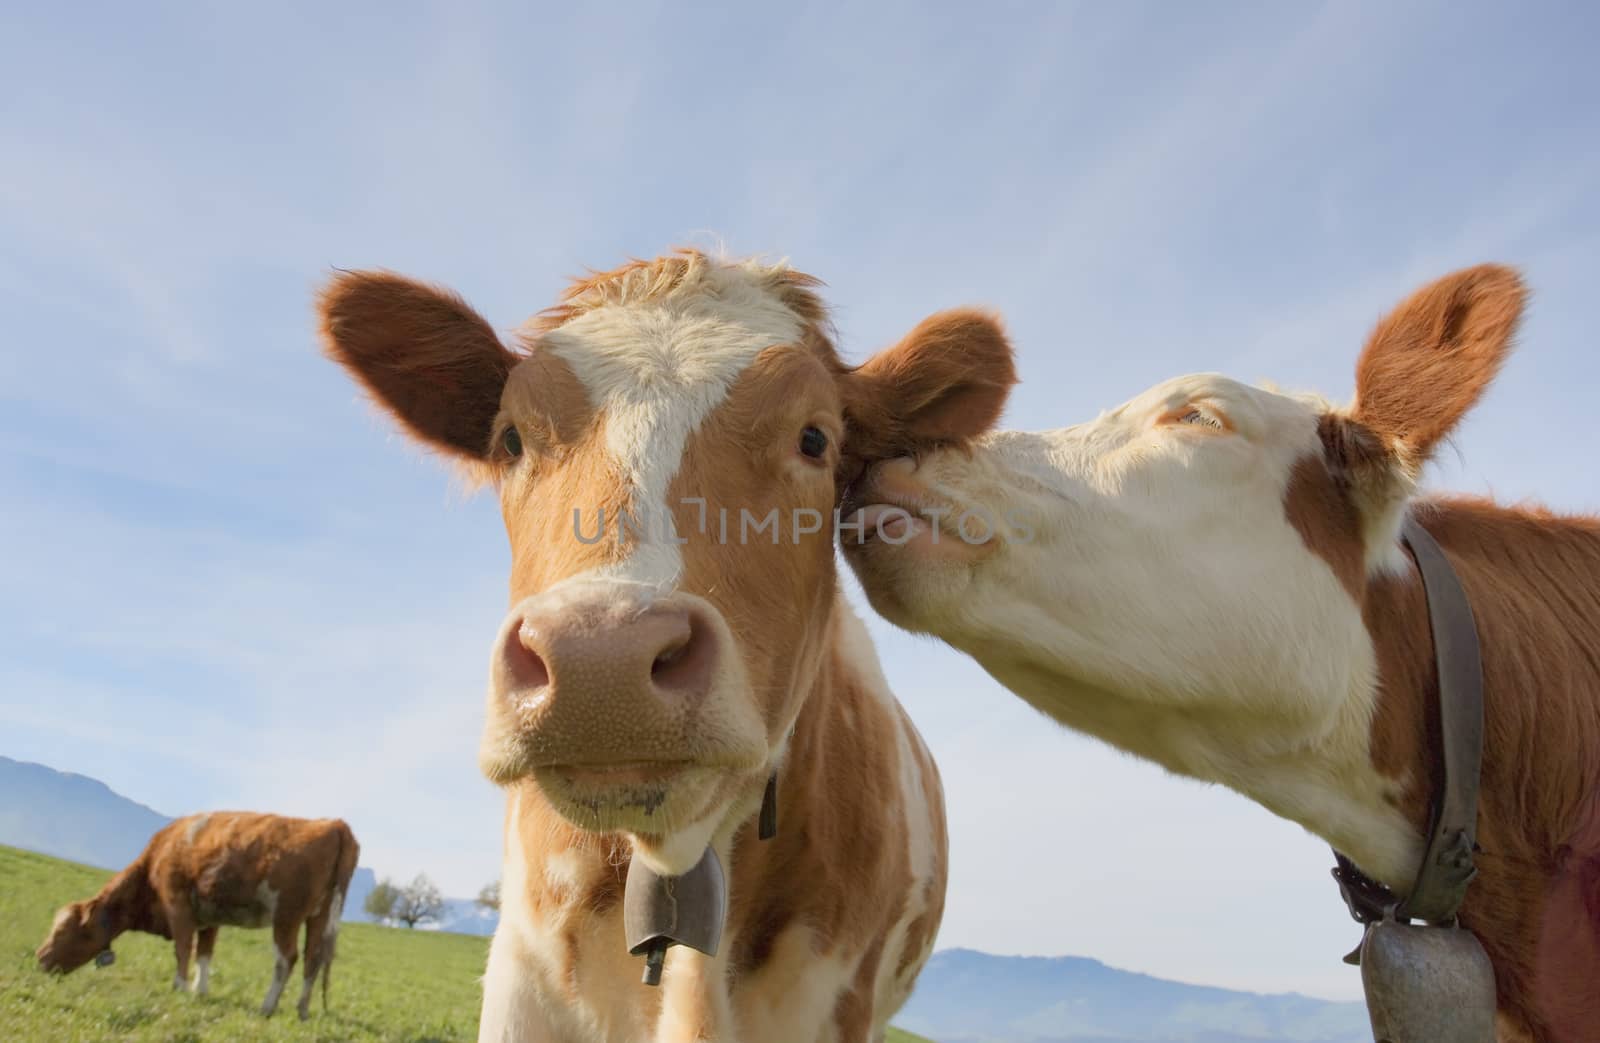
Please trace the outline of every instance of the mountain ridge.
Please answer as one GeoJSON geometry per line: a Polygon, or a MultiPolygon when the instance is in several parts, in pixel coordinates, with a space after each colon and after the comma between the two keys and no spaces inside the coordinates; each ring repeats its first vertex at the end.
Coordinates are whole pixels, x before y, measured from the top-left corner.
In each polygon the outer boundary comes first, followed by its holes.
{"type": "Polygon", "coordinates": [[[895,1020],[900,1026],[946,1043],[1299,1043],[1371,1043],[1371,1030],[1363,1003],[1330,1001],[1293,993],[1260,993],[1175,981],[1107,965],[1089,956],[1000,956],[957,947],[936,952],[920,976],[911,999],[895,1020]]]}

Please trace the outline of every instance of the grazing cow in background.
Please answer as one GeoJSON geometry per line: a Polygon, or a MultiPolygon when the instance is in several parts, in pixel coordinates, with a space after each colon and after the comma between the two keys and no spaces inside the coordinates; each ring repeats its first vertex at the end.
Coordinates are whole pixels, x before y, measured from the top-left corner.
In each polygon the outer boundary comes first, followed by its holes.
{"type": "Polygon", "coordinates": [[[457,296],[386,273],[348,273],[334,278],[320,300],[325,347],[416,439],[461,461],[496,484],[511,545],[510,609],[494,646],[480,767],[508,791],[501,921],[489,954],[480,1039],[632,1042],[718,1040],[866,1043],[880,1040],[929,954],[945,901],[946,839],[941,783],[927,748],[887,687],[868,634],[839,589],[831,524],[855,444],[961,441],[993,423],[1012,381],[1009,348],[990,318],[954,311],[929,318],[898,345],[853,370],[837,357],[813,280],[781,266],[722,262],[691,251],[598,274],[569,288],[561,303],[520,331],[514,352],[457,296]],[[640,984],[641,962],[627,953],[621,895],[631,858],[667,877],[693,868],[709,847],[728,869],[729,915],[716,956],[674,947],[660,989],[640,984]],[[762,842],[753,823],[775,773],[778,833],[762,842]]]}
{"type": "Polygon", "coordinates": [[[296,960],[296,935],[304,925],[304,987],[297,1007],[301,1019],[307,1018],[315,979],[322,974],[324,1004],[343,904],[360,850],[348,824],[338,819],[307,820],[244,812],[217,812],[192,815],[170,823],[153,836],[143,853],[90,899],[68,905],[58,912],[51,933],[36,954],[42,969],[65,974],[100,956],[109,959],[111,942],[125,930],[139,930],[173,940],[176,957],[175,989],[187,989],[191,950],[198,956],[194,990],[207,993],[210,961],[220,927],[272,928],[276,958],[274,976],[261,1012],[272,1015],[296,960]]]}
{"type": "Polygon", "coordinates": [[[1172,379],[1089,423],[1052,432],[992,434],[969,453],[933,453],[875,464],[851,495],[890,536],[846,548],[875,608],[904,628],[936,635],[972,655],[998,680],[1056,720],[1185,775],[1227,785],[1327,840],[1371,876],[1404,897],[1418,872],[1441,755],[1435,660],[1423,587],[1398,535],[1408,514],[1441,544],[1470,600],[1481,642],[1486,701],[1477,867],[1459,918],[1479,936],[1495,967],[1503,1032],[1563,1043],[1600,1039],[1600,520],[1466,498],[1413,498],[1423,465],[1492,381],[1509,351],[1525,293],[1514,271],[1487,265],[1453,274],[1419,291],[1378,325],[1356,367],[1356,399],[1349,409],[1205,375],[1172,379]],[[937,508],[1016,517],[1020,529],[967,543],[919,516],[937,508]]]}

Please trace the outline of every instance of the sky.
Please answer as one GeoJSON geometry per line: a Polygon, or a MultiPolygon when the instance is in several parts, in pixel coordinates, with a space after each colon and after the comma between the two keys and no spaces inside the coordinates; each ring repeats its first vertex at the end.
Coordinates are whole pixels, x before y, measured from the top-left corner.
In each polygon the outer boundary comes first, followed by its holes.
{"type": "MultiPolygon", "coordinates": [[[[1483,260],[1519,265],[1534,290],[1517,355],[1429,476],[1427,484],[1584,511],[1600,509],[1591,427],[1600,363],[1589,311],[1600,275],[1599,9],[1580,4],[1000,4],[754,5],[9,5],[0,16],[0,736],[0,754],[90,775],[168,815],[226,806],[349,819],[380,874],[427,874],[464,897],[498,875],[502,800],[474,764],[489,646],[506,605],[507,543],[493,496],[468,496],[443,465],[398,436],[317,351],[310,298],[334,268],[385,267],[454,287],[503,330],[553,302],[568,277],[686,244],[785,258],[825,281],[846,356],[860,361],[939,308],[976,303],[1005,315],[1023,373],[1004,425],[1038,429],[1089,419],[1164,377],[1204,370],[1349,398],[1355,357],[1376,318],[1421,282],[1483,260]]],[[[1359,975],[1338,960],[1359,938],[1330,878],[1327,845],[1233,793],[1182,780],[1050,724],[950,648],[898,632],[865,609],[890,680],[934,750],[946,783],[953,846],[949,904],[938,944],[1021,954],[1079,954],[1178,980],[1356,998],[1359,975]]]]}

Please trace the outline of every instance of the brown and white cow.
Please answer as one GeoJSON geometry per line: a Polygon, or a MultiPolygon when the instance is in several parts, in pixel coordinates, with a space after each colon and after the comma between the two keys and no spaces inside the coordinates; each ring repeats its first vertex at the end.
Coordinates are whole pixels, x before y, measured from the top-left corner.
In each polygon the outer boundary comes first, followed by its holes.
{"type": "Polygon", "coordinates": [[[337,819],[306,820],[259,813],[213,812],[179,818],[158,831],[138,858],[109,881],[95,897],[66,906],[58,912],[50,934],[35,954],[42,969],[65,974],[96,958],[109,958],[112,941],[126,930],[138,930],[173,940],[176,957],[175,989],[187,990],[191,952],[198,956],[194,990],[206,995],[212,954],[220,927],[272,928],[276,958],[273,978],[261,1011],[272,1015],[296,960],[296,935],[304,926],[304,987],[297,1007],[301,1020],[308,1018],[311,994],[319,972],[322,977],[324,1006],[341,913],[360,848],[347,823],[337,819]]]}
{"type": "Polygon", "coordinates": [[[1545,1041],[1600,1040],[1600,521],[1464,498],[1413,498],[1422,466],[1491,382],[1508,352],[1525,297],[1519,276],[1500,266],[1458,272],[1418,291],[1376,327],[1357,365],[1357,397],[1349,408],[1201,374],[1168,381],[1086,424],[1042,433],[998,432],[965,453],[937,452],[875,465],[854,495],[887,537],[847,542],[847,552],[875,607],[899,626],[936,635],[975,657],[996,679],[1056,720],[1184,775],[1225,784],[1324,838],[1401,895],[1417,872],[1439,752],[1434,659],[1423,590],[1397,535],[1408,512],[1442,544],[1471,601],[1482,642],[1487,702],[1477,876],[1461,917],[1480,937],[1496,967],[1503,1025],[1545,1041]],[[926,517],[934,508],[968,518],[968,540],[926,517]]]}
{"type": "Polygon", "coordinates": [[[994,422],[1012,381],[1009,346],[990,318],[954,311],[929,318],[897,346],[852,370],[835,353],[814,281],[783,266],[723,262],[691,251],[587,278],[518,333],[513,351],[457,296],[385,273],[338,275],[320,299],[326,347],[416,439],[484,473],[498,489],[511,546],[510,606],[493,651],[480,767],[507,790],[502,918],[489,955],[480,1038],[578,1041],[878,1041],[929,954],[944,904],[946,836],[940,780],[926,747],[886,685],[867,633],[839,591],[831,521],[849,470],[848,451],[966,439],[994,422]],[[717,956],[672,948],[661,989],[645,986],[624,941],[620,895],[631,857],[666,876],[690,870],[710,846],[728,869],[730,912],[717,956]],[[778,776],[778,835],[761,842],[752,823],[771,774],[778,776]]]}

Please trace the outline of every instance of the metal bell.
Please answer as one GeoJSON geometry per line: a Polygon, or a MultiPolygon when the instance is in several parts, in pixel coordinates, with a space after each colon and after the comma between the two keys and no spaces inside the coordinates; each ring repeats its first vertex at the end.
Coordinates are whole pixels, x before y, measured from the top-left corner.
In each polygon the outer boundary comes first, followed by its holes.
{"type": "Polygon", "coordinates": [[[1369,924],[1359,949],[1362,980],[1376,1043],[1495,1043],[1496,990],[1492,965],[1476,936],[1461,927],[1403,923],[1391,917],[1369,924]]]}
{"type": "Polygon", "coordinates": [[[665,953],[672,944],[684,945],[713,957],[718,950],[728,907],[726,878],[716,852],[708,847],[700,861],[682,876],[661,877],[647,867],[639,857],[632,858],[625,887],[623,916],[625,933],[630,955],[645,955],[644,984],[659,985],[665,953]]]}

